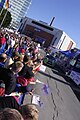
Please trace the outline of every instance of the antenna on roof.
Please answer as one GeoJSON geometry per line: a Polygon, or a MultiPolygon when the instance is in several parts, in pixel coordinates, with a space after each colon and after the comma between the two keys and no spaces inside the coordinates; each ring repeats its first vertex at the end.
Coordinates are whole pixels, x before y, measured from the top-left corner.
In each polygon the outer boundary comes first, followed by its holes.
{"type": "Polygon", "coordinates": [[[53,17],[50,23],[50,27],[51,26],[55,18],[56,17],[53,17]]]}

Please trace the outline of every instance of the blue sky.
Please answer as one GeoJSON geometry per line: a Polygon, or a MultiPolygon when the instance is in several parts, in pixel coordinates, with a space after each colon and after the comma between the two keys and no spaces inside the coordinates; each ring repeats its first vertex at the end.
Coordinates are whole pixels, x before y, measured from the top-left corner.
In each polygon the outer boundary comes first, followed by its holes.
{"type": "Polygon", "coordinates": [[[32,4],[31,4],[30,8],[27,13],[27,16],[34,19],[43,21],[48,23],[49,24],[53,16],[54,17],[55,15],[55,19],[52,25],[53,26],[62,30],[70,36],[76,43],[78,48],[80,48],[80,29],[79,31],[80,25],[80,0],[32,0],[32,4]]]}

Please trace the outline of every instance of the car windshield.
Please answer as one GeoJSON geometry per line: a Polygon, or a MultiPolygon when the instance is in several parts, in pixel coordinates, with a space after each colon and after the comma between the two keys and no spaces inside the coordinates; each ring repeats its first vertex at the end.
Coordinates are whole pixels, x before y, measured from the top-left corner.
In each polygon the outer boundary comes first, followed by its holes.
{"type": "Polygon", "coordinates": [[[77,61],[76,68],[80,69],[80,61],[77,61]]]}
{"type": "Polygon", "coordinates": [[[46,57],[53,60],[55,58],[51,55],[47,55],[46,57]]]}

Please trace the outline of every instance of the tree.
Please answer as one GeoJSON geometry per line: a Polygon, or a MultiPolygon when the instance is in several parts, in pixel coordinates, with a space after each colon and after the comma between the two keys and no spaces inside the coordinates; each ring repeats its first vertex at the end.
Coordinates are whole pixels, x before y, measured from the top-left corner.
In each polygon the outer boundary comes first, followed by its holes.
{"type": "MultiPolygon", "coordinates": [[[[6,18],[5,19],[1,27],[5,27],[9,26],[12,19],[11,14],[10,12],[5,9],[3,9],[3,11],[1,15],[0,16],[0,25],[2,21],[6,12],[7,12],[6,18]]],[[[2,9],[3,8],[0,8],[0,13],[2,9]]]]}

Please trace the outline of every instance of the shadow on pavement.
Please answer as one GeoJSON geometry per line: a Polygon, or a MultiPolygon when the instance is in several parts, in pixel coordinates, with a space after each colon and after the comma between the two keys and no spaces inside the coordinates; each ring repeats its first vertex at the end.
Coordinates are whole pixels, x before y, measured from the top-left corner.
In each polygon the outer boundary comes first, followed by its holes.
{"type": "Polygon", "coordinates": [[[44,75],[57,81],[70,86],[71,85],[67,82],[65,82],[61,80],[50,75],[41,71],[37,71],[40,73],[44,75]]]}
{"type": "Polygon", "coordinates": [[[53,73],[54,73],[61,76],[65,79],[65,81],[69,83],[71,88],[79,101],[80,101],[80,90],[79,86],[78,86],[73,82],[75,81],[72,81],[67,75],[66,77],[62,70],[58,67],[55,68],[57,69],[52,69],[53,73]]]}

